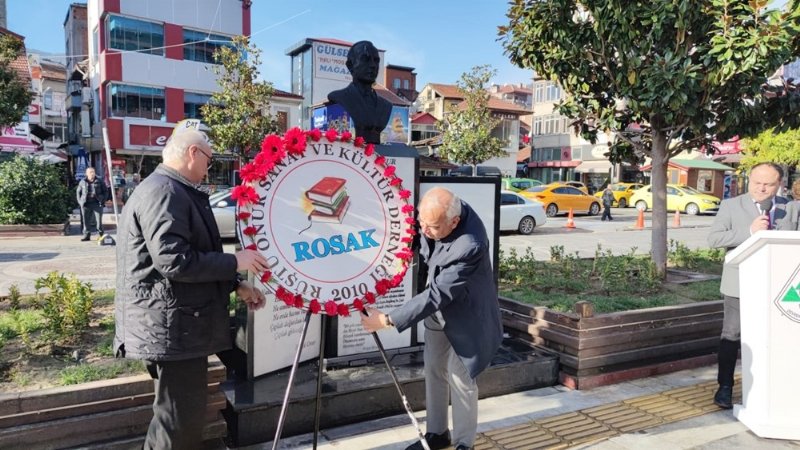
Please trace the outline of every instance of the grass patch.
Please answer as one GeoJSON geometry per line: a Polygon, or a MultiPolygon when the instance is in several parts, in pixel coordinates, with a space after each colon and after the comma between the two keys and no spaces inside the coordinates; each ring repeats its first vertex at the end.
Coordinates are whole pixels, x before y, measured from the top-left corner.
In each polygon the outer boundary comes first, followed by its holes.
{"type": "Polygon", "coordinates": [[[0,313],[0,335],[5,341],[16,337],[25,332],[30,333],[41,330],[44,325],[42,313],[38,310],[24,309],[19,310],[13,310],[0,313]]]}
{"type": "Polygon", "coordinates": [[[141,361],[133,360],[116,360],[104,365],[83,364],[66,367],[59,372],[59,383],[62,385],[71,385],[106,379],[114,378],[124,374],[142,372],[144,369],[144,365],[141,361]]]}

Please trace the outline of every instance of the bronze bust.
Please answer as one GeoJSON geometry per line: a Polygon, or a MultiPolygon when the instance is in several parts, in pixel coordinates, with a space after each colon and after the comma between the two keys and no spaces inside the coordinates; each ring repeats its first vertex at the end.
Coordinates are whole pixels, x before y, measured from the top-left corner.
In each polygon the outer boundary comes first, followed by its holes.
{"type": "Polygon", "coordinates": [[[354,121],[357,136],[364,138],[367,143],[380,144],[380,134],[388,122],[392,108],[391,103],[377,95],[373,87],[378,74],[380,63],[380,55],[375,46],[369,41],[359,41],[352,46],[348,54],[346,65],[354,80],[346,88],[329,93],[328,98],[330,102],[340,104],[354,121]]]}

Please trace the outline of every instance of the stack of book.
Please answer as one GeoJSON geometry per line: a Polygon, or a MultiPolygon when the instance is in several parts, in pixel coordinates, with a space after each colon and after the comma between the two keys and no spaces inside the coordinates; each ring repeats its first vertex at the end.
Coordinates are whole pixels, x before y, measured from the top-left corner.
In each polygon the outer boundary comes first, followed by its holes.
{"type": "Polygon", "coordinates": [[[346,212],[349,206],[349,197],[345,188],[346,180],[341,178],[333,177],[324,177],[304,193],[311,202],[314,210],[309,215],[310,220],[317,222],[322,222],[341,223],[346,212]]]}

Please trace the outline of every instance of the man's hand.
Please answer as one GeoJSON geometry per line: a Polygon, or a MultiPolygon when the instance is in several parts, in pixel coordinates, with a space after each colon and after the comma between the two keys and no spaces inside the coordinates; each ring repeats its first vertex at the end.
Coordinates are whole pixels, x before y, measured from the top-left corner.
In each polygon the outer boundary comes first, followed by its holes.
{"type": "Polygon", "coordinates": [[[249,310],[257,310],[261,308],[265,305],[265,297],[263,293],[247,281],[241,281],[236,291],[237,294],[247,306],[249,310]]]}
{"type": "Polygon", "coordinates": [[[261,253],[255,250],[243,250],[236,253],[235,255],[237,262],[237,271],[247,270],[255,274],[259,274],[268,269],[267,262],[265,258],[261,254],[261,253]]]}
{"type": "Polygon", "coordinates": [[[375,308],[367,307],[366,310],[368,315],[361,314],[361,322],[363,327],[370,333],[389,327],[386,315],[375,308]]]}
{"type": "Polygon", "coordinates": [[[760,214],[751,224],[750,229],[750,233],[753,234],[761,230],[767,230],[769,226],[769,217],[765,214],[760,214]]]}

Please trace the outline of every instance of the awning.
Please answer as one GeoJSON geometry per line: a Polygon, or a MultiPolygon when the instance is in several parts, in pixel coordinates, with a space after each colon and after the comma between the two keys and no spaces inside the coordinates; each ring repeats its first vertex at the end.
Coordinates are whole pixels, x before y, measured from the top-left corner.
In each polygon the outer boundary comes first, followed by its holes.
{"type": "Polygon", "coordinates": [[[22,137],[4,136],[0,136],[0,151],[7,152],[31,152],[36,151],[39,147],[38,145],[22,137]]]}
{"type": "Polygon", "coordinates": [[[531,168],[541,168],[545,167],[554,168],[564,168],[577,167],[580,163],[580,161],[574,161],[570,160],[568,161],[556,160],[551,161],[537,161],[529,162],[528,167],[531,168]]]}
{"type": "Polygon", "coordinates": [[[30,124],[30,133],[42,140],[46,140],[55,135],[48,130],[36,124],[30,124]]]}
{"type": "Polygon", "coordinates": [[[583,173],[606,173],[612,168],[612,164],[606,160],[598,160],[594,161],[584,161],[579,164],[575,169],[576,172],[583,173]]]}

